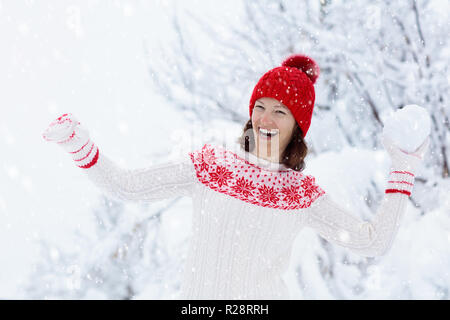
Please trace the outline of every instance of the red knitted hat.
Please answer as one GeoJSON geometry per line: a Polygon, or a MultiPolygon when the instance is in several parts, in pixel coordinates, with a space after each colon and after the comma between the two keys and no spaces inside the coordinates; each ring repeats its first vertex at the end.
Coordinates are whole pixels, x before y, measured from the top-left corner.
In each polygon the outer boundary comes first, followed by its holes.
{"type": "Polygon", "coordinates": [[[313,111],[315,98],[314,84],[319,76],[320,70],[317,64],[313,59],[301,54],[293,54],[285,59],[280,66],[266,72],[259,80],[254,89],[250,100],[249,111],[251,117],[255,102],[257,100],[264,97],[270,97],[276,99],[288,107],[296,120],[303,133],[304,138],[310,126],[313,111]]]}

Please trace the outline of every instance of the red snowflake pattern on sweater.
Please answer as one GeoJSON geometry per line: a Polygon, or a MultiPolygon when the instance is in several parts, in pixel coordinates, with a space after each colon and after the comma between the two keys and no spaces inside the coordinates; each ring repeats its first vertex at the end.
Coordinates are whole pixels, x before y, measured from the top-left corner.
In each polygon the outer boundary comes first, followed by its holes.
{"type": "Polygon", "coordinates": [[[282,187],[281,193],[282,192],[284,196],[284,200],[288,202],[289,206],[290,205],[293,203],[300,203],[301,197],[302,199],[302,194],[299,186],[290,186],[288,187],[282,187]]]}
{"type": "Polygon", "coordinates": [[[258,197],[264,202],[270,202],[275,204],[279,201],[279,197],[277,197],[277,191],[273,188],[275,187],[269,187],[265,185],[264,185],[258,189],[259,193],[258,197]]]}
{"type": "Polygon", "coordinates": [[[203,151],[205,152],[199,153],[197,153],[195,161],[199,163],[200,163],[200,171],[208,171],[210,165],[215,163],[215,153],[213,149],[207,149],[203,151]]]}
{"type": "Polygon", "coordinates": [[[318,188],[319,188],[315,183],[314,178],[310,176],[308,176],[304,178],[301,185],[304,190],[305,197],[306,196],[311,198],[314,194],[318,192],[318,188]]]}
{"type": "Polygon", "coordinates": [[[191,159],[194,165],[197,177],[201,183],[213,190],[233,197],[254,205],[285,210],[293,210],[307,208],[321,196],[326,192],[315,183],[315,178],[310,175],[305,175],[300,172],[289,169],[285,170],[273,171],[263,168],[242,158],[235,153],[220,146],[214,146],[209,144],[205,144],[202,149],[189,153],[191,159]]]}
{"type": "Polygon", "coordinates": [[[233,191],[237,194],[241,194],[245,197],[248,197],[253,195],[253,191],[256,187],[253,185],[253,181],[249,181],[244,178],[245,177],[241,177],[237,179],[236,180],[235,184],[231,187],[233,191]]]}
{"type": "Polygon", "coordinates": [[[233,176],[232,172],[226,169],[225,167],[221,166],[217,166],[217,168],[214,172],[210,172],[210,182],[213,183],[217,183],[221,188],[223,185],[228,186],[228,182],[233,176]]]}

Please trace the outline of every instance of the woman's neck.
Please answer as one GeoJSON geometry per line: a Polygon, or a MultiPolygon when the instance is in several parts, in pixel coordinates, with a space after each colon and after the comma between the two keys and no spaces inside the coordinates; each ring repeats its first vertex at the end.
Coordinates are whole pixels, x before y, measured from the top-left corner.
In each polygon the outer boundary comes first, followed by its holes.
{"type": "Polygon", "coordinates": [[[283,171],[288,169],[284,164],[277,162],[272,161],[261,157],[258,157],[254,151],[250,151],[248,152],[239,145],[237,145],[237,151],[236,153],[243,159],[244,159],[250,163],[257,166],[265,169],[266,170],[277,172],[278,171],[283,171]]]}
{"type": "Polygon", "coordinates": [[[279,159],[279,155],[277,154],[271,155],[271,156],[266,154],[258,153],[255,147],[250,153],[259,158],[266,160],[270,162],[276,163],[280,163],[279,159]]]}

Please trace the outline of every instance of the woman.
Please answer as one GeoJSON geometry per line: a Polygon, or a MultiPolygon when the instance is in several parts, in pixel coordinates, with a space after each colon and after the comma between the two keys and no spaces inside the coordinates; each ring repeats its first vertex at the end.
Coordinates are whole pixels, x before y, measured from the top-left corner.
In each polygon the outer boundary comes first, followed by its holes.
{"type": "Polygon", "coordinates": [[[291,55],[279,66],[263,75],[254,88],[249,107],[250,118],[239,141],[242,147],[234,152],[223,147],[206,144],[201,149],[189,153],[184,159],[137,170],[123,170],[104,155],[90,139],[88,132],[72,114],[65,114],[55,120],[43,134],[46,140],[56,142],[69,152],[78,166],[84,170],[93,183],[112,196],[127,201],[155,201],[181,195],[193,197],[193,235],[182,282],[181,299],[289,299],[289,293],[281,277],[288,265],[293,241],[303,227],[311,227],[328,241],[345,247],[362,256],[380,256],[388,251],[396,234],[414,182],[414,174],[428,145],[428,139],[414,154],[406,154],[385,138],[383,142],[393,160],[384,197],[372,222],[362,221],[335,203],[315,181],[313,176],[302,174],[307,149],[304,139],[310,125],[315,99],[314,84],[319,74],[319,68],[313,60],[303,55],[291,55]]]}

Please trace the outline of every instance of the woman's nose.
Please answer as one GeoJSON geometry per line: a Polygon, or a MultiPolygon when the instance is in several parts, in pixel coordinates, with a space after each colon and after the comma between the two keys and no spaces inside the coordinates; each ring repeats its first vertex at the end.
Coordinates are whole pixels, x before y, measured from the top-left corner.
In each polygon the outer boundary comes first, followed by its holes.
{"type": "Polygon", "coordinates": [[[269,124],[272,123],[272,119],[270,113],[265,111],[261,116],[261,123],[265,124],[269,124]]]}

